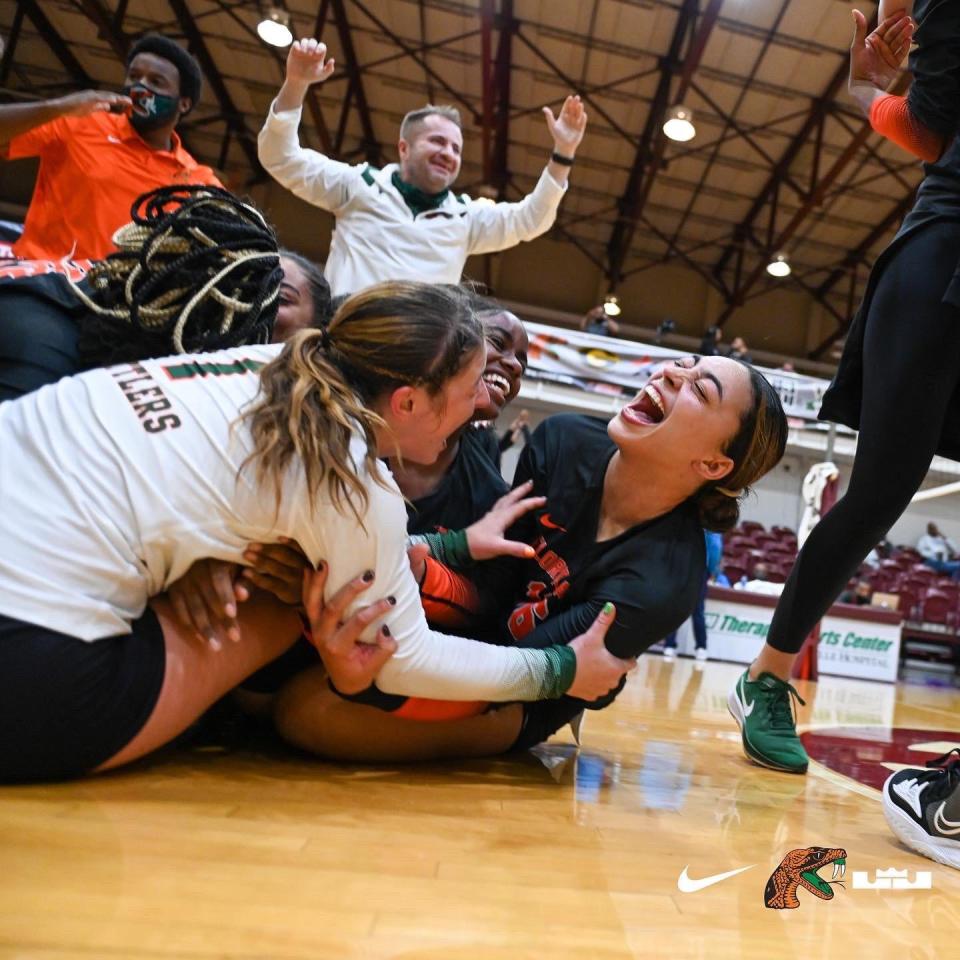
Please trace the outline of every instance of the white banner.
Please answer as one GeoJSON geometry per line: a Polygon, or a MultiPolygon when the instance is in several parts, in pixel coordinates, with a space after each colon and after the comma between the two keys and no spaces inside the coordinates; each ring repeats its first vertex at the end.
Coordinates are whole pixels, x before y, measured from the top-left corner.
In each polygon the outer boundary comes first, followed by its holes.
{"type": "MultiPolygon", "coordinates": [[[[901,625],[832,614],[828,614],[821,623],[821,636],[818,652],[818,669],[821,674],[891,682],[896,682],[901,640],[901,625]]],[[[750,603],[749,594],[745,593],[743,602],[707,597],[705,612],[710,658],[747,664],[757,656],[768,634],[775,607],[750,603]]],[[[692,632],[682,629],[678,633],[678,650],[683,653],[693,653],[692,632]]]]}
{"type": "MultiPolygon", "coordinates": [[[[616,396],[632,396],[658,367],[668,360],[690,354],[676,349],[600,336],[525,321],[530,341],[528,376],[578,387],[586,391],[616,396]]],[[[828,381],[789,372],[758,367],[778,392],[788,416],[807,419],[816,419],[828,381]]]]}

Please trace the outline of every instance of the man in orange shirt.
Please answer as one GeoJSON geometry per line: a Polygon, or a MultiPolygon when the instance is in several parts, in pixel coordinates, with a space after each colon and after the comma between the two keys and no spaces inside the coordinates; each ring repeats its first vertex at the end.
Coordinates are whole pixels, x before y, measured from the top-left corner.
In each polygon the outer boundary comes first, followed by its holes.
{"type": "Polygon", "coordinates": [[[113,250],[113,233],[131,219],[131,207],[136,197],[159,186],[186,183],[221,185],[210,167],[199,165],[181,144],[174,127],[198,102],[203,79],[194,57],[172,40],[155,34],[142,37],[130,50],[123,94],[89,90],[50,100],[0,106],[0,148],[8,159],[39,156],[40,168],[22,236],[12,249],[21,259],[100,259],[113,250]]]}

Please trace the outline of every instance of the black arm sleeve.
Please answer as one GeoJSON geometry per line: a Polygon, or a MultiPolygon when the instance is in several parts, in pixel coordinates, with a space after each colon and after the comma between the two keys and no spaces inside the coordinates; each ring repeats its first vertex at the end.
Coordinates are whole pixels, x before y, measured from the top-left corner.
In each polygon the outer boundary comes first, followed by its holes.
{"type": "Polygon", "coordinates": [[[909,64],[914,77],[908,96],[909,109],[915,119],[949,143],[956,134],[960,125],[960,4],[953,0],[920,0],[916,6],[914,15],[919,25],[915,37],[917,47],[911,55],[909,64]]]}
{"type": "Polygon", "coordinates": [[[628,602],[614,580],[610,588],[560,613],[553,615],[522,640],[512,642],[517,646],[541,648],[555,644],[566,644],[589,628],[601,611],[605,602],[613,602],[616,608],[616,619],[607,631],[605,645],[610,652],[621,658],[636,657],[679,627],[692,611],[683,609],[670,602],[638,605],[628,602]]]}

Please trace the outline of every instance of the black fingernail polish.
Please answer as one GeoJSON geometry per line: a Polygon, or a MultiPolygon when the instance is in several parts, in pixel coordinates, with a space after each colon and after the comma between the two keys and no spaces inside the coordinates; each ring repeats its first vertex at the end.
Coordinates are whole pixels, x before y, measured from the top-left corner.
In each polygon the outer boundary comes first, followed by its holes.
{"type": "Polygon", "coordinates": [[[325,568],[325,563],[321,560],[319,560],[316,565],[316,572],[322,572],[325,568]]]}
{"type": "Polygon", "coordinates": [[[362,580],[368,583],[373,581],[374,577],[374,572],[371,570],[366,570],[362,576],[362,580]]]}
{"type": "Polygon", "coordinates": [[[389,596],[385,599],[390,603],[391,606],[396,606],[397,602],[396,598],[393,596],[389,596]]]}
{"type": "Polygon", "coordinates": [[[386,624],[384,624],[381,629],[384,636],[390,636],[391,632],[389,628],[386,624]]]}

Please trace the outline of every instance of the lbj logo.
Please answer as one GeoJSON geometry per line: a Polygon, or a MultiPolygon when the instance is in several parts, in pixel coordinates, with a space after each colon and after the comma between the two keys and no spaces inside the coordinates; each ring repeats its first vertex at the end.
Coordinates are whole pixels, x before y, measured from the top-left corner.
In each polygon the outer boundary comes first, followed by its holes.
{"type": "Polygon", "coordinates": [[[891,890],[928,890],[932,888],[932,873],[928,871],[917,871],[913,881],[908,880],[908,870],[898,870],[892,867],[885,870],[876,871],[875,877],[872,881],[866,871],[855,871],[852,875],[852,885],[854,889],[891,890]]]}

